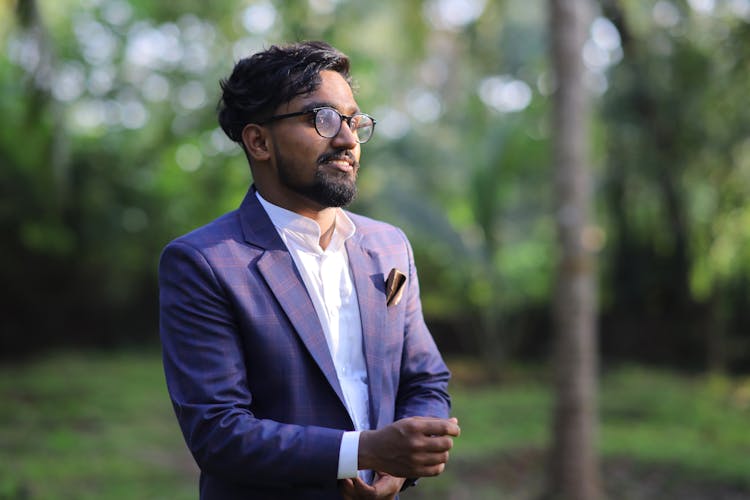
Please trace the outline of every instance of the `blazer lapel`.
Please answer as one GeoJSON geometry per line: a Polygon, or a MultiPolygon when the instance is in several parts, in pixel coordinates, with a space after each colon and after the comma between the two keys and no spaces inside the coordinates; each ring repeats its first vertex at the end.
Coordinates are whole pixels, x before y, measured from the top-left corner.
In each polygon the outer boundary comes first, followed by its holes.
{"type": "Polygon", "coordinates": [[[385,279],[382,272],[377,268],[377,260],[372,253],[353,240],[359,239],[355,236],[346,242],[347,251],[358,299],[362,326],[364,352],[368,375],[371,427],[378,428],[380,421],[380,399],[382,392],[382,368],[384,360],[382,343],[380,337],[386,326],[385,279]]]}
{"type": "Polygon", "coordinates": [[[257,262],[258,269],[304,344],[345,407],[345,401],[324,334],[312,302],[291,256],[272,223],[255,196],[255,189],[251,189],[242,204],[240,210],[240,215],[246,242],[266,249],[257,262]]]}

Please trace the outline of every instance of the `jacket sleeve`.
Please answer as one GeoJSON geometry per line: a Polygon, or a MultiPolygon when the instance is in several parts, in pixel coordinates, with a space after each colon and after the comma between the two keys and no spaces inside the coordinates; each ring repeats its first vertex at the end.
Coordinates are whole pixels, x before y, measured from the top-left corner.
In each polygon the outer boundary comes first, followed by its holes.
{"type": "Polygon", "coordinates": [[[201,251],[187,243],[178,241],[167,246],[162,254],[159,266],[160,308],[160,332],[167,385],[174,409],[188,447],[203,472],[224,477],[231,481],[273,485],[304,485],[335,486],[342,430],[323,427],[294,425],[256,417],[250,409],[253,396],[247,380],[242,342],[232,304],[209,262],[201,251]]]}
{"type": "Polygon", "coordinates": [[[412,248],[402,232],[408,258],[408,278],[404,297],[406,301],[404,343],[402,354],[401,370],[395,412],[395,420],[411,416],[427,416],[445,418],[450,417],[451,401],[447,390],[450,374],[424,321],[421,304],[418,278],[412,248]]]}

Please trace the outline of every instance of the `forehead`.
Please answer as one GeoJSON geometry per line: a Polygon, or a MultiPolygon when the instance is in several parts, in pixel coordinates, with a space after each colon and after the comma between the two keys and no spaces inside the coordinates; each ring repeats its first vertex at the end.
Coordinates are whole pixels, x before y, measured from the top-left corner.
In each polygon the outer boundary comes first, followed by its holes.
{"type": "Polygon", "coordinates": [[[286,108],[290,110],[295,110],[310,104],[331,106],[342,112],[347,113],[357,111],[358,107],[351,88],[342,75],[335,71],[329,70],[320,71],[320,85],[316,90],[310,93],[298,96],[287,103],[286,108]]]}

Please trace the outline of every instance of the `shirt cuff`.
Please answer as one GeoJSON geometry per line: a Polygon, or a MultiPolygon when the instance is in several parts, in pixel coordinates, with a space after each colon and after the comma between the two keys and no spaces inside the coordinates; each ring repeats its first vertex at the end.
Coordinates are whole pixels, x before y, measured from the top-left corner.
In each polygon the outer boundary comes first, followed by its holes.
{"type": "Polygon", "coordinates": [[[358,452],[360,431],[348,431],[343,433],[340,449],[338,467],[338,474],[337,479],[352,478],[357,477],[358,463],[358,452]]]}

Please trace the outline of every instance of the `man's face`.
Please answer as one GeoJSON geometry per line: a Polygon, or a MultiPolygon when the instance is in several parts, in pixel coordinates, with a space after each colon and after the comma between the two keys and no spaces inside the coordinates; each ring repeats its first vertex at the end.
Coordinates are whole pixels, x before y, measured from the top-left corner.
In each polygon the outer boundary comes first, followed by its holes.
{"type": "MultiPolygon", "coordinates": [[[[342,123],[339,133],[331,138],[320,137],[314,126],[313,113],[273,122],[269,130],[273,141],[272,162],[275,166],[276,175],[273,181],[276,185],[276,191],[282,196],[285,207],[297,211],[301,209],[316,209],[349,205],[356,195],[357,190],[355,181],[359,167],[360,145],[346,123],[342,123]]],[[[351,115],[359,111],[350,86],[338,72],[326,70],[320,73],[321,83],[315,92],[297,97],[276,110],[276,114],[292,113],[324,106],[333,108],[345,115],[351,115]]]]}

